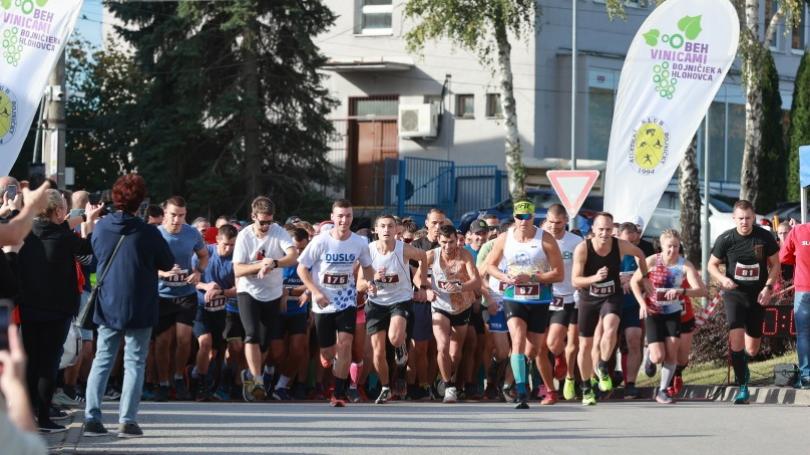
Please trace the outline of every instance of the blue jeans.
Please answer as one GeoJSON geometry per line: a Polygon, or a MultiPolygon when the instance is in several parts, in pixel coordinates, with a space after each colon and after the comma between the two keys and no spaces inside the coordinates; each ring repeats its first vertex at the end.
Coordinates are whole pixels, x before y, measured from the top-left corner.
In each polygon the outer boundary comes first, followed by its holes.
{"type": "Polygon", "coordinates": [[[125,342],[124,357],[124,375],[123,388],[119,404],[119,423],[135,423],[143,386],[146,359],[148,352],[152,328],[114,330],[102,325],[98,329],[97,350],[88,379],[86,390],[86,402],[85,419],[101,421],[101,404],[122,338],[125,342]]]}
{"type": "Polygon", "coordinates": [[[801,378],[806,380],[810,380],[810,292],[796,292],[794,300],[794,321],[796,330],[798,358],[801,378]]]}

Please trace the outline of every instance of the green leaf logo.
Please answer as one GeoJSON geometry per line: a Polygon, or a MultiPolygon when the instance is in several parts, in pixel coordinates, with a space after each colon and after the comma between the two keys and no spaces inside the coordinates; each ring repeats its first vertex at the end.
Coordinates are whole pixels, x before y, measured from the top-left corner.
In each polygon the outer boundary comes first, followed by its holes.
{"type": "Polygon", "coordinates": [[[677,25],[680,30],[684,33],[687,39],[691,40],[695,40],[699,35],[702,31],[701,24],[701,20],[702,16],[686,16],[679,20],[677,25]]]}
{"type": "Polygon", "coordinates": [[[36,2],[37,6],[41,7],[45,6],[48,2],[50,0],[36,0],[36,2]]]}
{"type": "Polygon", "coordinates": [[[646,33],[642,35],[644,38],[646,43],[650,46],[655,46],[657,45],[660,32],[658,29],[652,29],[646,33]]]}
{"type": "Polygon", "coordinates": [[[12,4],[12,0],[0,0],[0,6],[1,6],[5,9],[10,9],[10,8],[12,4]]]}

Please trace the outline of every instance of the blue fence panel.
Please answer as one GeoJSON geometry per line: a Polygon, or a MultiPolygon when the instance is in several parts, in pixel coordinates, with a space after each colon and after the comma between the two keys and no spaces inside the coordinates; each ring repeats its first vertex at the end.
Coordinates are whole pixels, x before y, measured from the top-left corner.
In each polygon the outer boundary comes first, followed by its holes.
{"type": "Polygon", "coordinates": [[[456,166],[456,210],[455,217],[461,217],[464,213],[493,206],[502,200],[498,177],[500,177],[497,166],[491,165],[456,166]]]}

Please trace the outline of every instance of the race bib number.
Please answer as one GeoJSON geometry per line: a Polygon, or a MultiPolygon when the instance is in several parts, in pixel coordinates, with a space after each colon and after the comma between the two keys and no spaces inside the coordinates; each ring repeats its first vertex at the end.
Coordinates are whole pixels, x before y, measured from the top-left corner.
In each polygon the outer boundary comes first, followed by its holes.
{"type": "Polygon", "coordinates": [[[499,283],[498,290],[502,293],[506,291],[506,289],[510,287],[511,286],[509,283],[501,282],[499,280],[499,283]]]}
{"type": "Polygon", "coordinates": [[[391,275],[383,275],[382,280],[378,280],[379,283],[386,284],[392,284],[399,283],[399,276],[398,274],[395,274],[391,275]]]}
{"type": "Polygon", "coordinates": [[[214,312],[223,310],[225,307],[227,299],[224,295],[219,295],[214,297],[211,301],[205,303],[204,307],[206,311],[214,312]]]}
{"type": "Polygon", "coordinates": [[[677,298],[673,300],[668,300],[666,296],[667,292],[671,290],[667,288],[656,288],[656,303],[659,305],[663,305],[676,304],[680,303],[680,299],[677,298]]]}
{"type": "Polygon", "coordinates": [[[536,283],[531,284],[518,284],[514,285],[514,300],[539,300],[540,296],[540,285],[536,283]]]}
{"type": "Polygon", "coordinates": [[[456,280],[452,281],[443,281],[441,280],[437,282],[437,285],[440,289],[452,294],[461,292],[460,288],[461,284],[461,282],[456,280]],[[456,285],[459,289],[455,291],[450,291],[446,290],[447,285],[449,284],[456,285]]]}
{"type": "Polygon", "coordinates": [[[348,274],[324,274],[322,280],[322,285],[329,287],[345,287],[349,282],[349,278],[348,274]]]}
{"type": "Polygon", "coordinates": [[[734,279],[740,281],[758,281],[760,278],[760,268],[759,264],[748,265],[736,263],[734,271],[734,279]]]}
{"type": "Polygon", "coordinates": [[[188,269],[182,269],[178,274],[170,276],[165,277],[161,277],[161,280],[165,286],[172,287],[178,287],[187,286],[188,284],[186,281],[189,276],[188,269]]]}
{"type": "Polygon", "coordinates": [[[560,296],[554,296],[551,302],[550,307],[550,311],[559,311],[563,310],[564,304],[564,297],[560,296]]]}
{"type": "Polygon", "coordinates": [[[615,292],[615,285],[613,280],[608,282],[592,284],[589,289],[589,295],[598,298],[612,296],[615,292]]]}

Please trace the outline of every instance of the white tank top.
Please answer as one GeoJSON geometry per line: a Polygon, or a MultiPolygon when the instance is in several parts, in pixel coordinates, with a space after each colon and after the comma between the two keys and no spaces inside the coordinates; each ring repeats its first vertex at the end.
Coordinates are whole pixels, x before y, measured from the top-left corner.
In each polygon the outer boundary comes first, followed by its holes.
{"type": "MultiPolygon", "coordinates": [[[[543,231],[537,227],[534,237],[525,243],[518,242],[515,238],[515,227],[508,229],[503,255],[506,263],[506,272],[511,276],[516,276],[520,274],[534,275],[540,272],[547,271],[549,267],[545,252],[542,245],[543,231]]],[[[547,304],[552,302],[551,286],[536,282],[526,284],[510,286],[504,290],[503,295],[505,300],[529,304],[547,304]]]]}
{"type": "MultiPolygon", "coordinates": [[[[502,301],[503,299],[503,291],[506,286],[499,280],[491,275],[489,275],[488,280],[488,286],[490,290],[490,295],[492,299],[496,304],[499,311],[502,309],[503,305],[502,301]]],[[[498,268],[502,273],[506,273],[506,263],[503,256],[500,262],[498,268]]]]}
{"type": "Polygon", "coordinates": [[[583,241],[581,237],[566,231],[562,239],[556,240],[561,252],[564,268],[564,276],[563,281],[553,284],[553,293],[554,297],[562,297],[565,304],[574,303],[574,293],[575,289],[572,283],[572,271],[574,251],[577,245],[583,241]]]}
{"type": "Polygon", "coordinates": [[[432,308],[438,309],[451,314],[458,314],[468,309],[471,305],[471,301],[464,298],[464,293],[461,292],[449,293],[443,289],[442,284],[449,282],[455,282],[462,284],[469,279],[463,266],[457,271],[446,271],[441,268],[441,249],[440,247],[433,250],[433,261],[430,267],[432,273],[431,286],[437,298],[431,304],[432,308]]]}
{"type": "Polygon", "coordinates": [[[397,240],[393,251],[385,255],[379,252],[376,241],[368,245],[373,267],[375,273],[384,268],[385,281],[375,281],[377,291],[375,296],[369,296],[369,300],[376,305],[389,306],[398,303],[411,301],[413,294],[412,285],[409,267],[404,259],[404,242],[397,240]]]}

